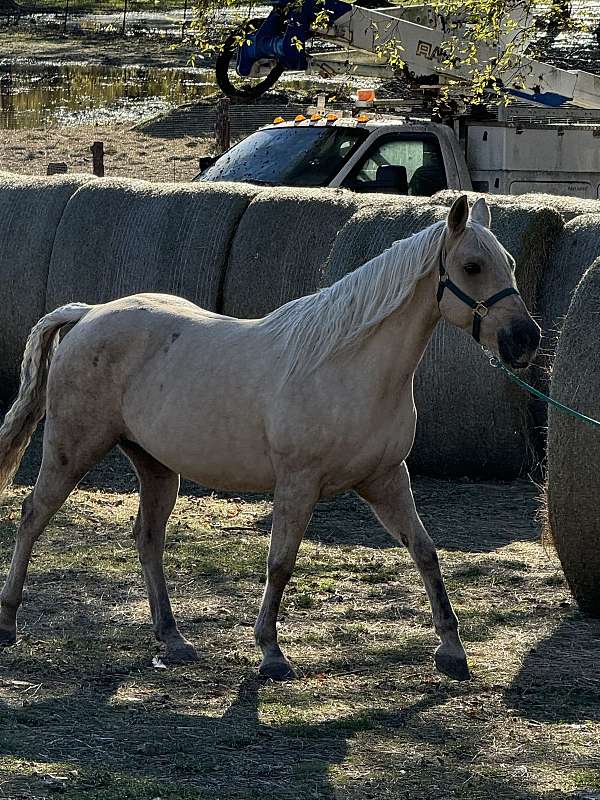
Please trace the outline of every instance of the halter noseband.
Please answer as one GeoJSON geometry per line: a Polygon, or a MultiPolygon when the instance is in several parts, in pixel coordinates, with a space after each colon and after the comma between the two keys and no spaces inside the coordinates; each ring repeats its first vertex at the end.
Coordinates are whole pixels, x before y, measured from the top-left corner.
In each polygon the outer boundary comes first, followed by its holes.
{"type": "Polygon", "coordinates": [[[443,246],[440,250],[439,263],[439,280],[437,294],[437,300],[438,306],[442,299],[446,287],[458,298],[472,309],[473,317],[472,336],[478,344],[479,342],[481,323],[482,319],[487,316],[490,307],[506,297],[512,295],[519,295],[518,290],[512,287],[506,288],[496,293],[486,300],[482,301],[475,300],[460,289],[450,278],[444,264],[443,251],[443,246]]]}

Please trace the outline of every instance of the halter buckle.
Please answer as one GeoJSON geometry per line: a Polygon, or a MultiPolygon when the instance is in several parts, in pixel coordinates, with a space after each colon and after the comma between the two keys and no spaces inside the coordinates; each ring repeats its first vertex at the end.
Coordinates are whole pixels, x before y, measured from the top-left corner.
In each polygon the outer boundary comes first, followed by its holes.
{"type": "Polygon", "coordinates": [[[473,309],[473,315],[482,318],[486,317],[489,311],[489,309],[483,301],[477,301],[476,305],[473,309]]]}

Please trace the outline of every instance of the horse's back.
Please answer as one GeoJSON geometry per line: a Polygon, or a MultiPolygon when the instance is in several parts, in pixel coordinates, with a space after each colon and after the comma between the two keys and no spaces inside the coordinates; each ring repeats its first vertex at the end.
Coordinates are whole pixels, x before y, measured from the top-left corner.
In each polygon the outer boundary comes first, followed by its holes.
{"type": "Polygon", "coordinates": [[[264,420],[265,398],[270,392],[270,359],[256,341],[257,326],[252,322],[221,316],[176,296],[147,294],[124,298],[96,307],[66,335],[52,363],[48,388],[48,408],[54,417],[76,416],[94,419],[98,425],[118,426],[117,437],[134,441],[166,465],[192,479],[218,487],[270,488],[273,481],[272,465],[268,457],[264,420]]]}

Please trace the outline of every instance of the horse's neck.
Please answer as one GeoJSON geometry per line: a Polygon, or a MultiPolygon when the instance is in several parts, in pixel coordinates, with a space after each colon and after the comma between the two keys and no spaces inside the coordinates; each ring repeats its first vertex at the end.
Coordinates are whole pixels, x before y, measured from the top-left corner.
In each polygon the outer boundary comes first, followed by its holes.
{"type": "Polygon", "coordinates": [[[379,383],[383,392],[398,392],[412,377],[419,364],[439,319],[440,315],[436,300],[436,290],[437,274],[431,273],[419,281],[410,300],[381,323],[373,334],[366,339],[358,355],[359,360],[364,362],[362,374],[366,375],[371,385],[379,383]]]}

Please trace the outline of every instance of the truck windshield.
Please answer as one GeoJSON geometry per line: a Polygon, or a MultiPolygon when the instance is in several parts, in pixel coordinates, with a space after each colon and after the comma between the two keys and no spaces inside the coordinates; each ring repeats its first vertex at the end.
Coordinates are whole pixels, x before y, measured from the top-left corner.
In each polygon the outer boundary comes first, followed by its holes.
{"type": "Polygon", "coordinates": [[[314,126],[316,127],[272,128],[258,131],[242,141],[221,157],[198,177],[198,181],[242,181],[273,185],[302,186],[325,186],[331,181],[358,146],[368,135],[367,130],[351,128],[314,126]]]}

